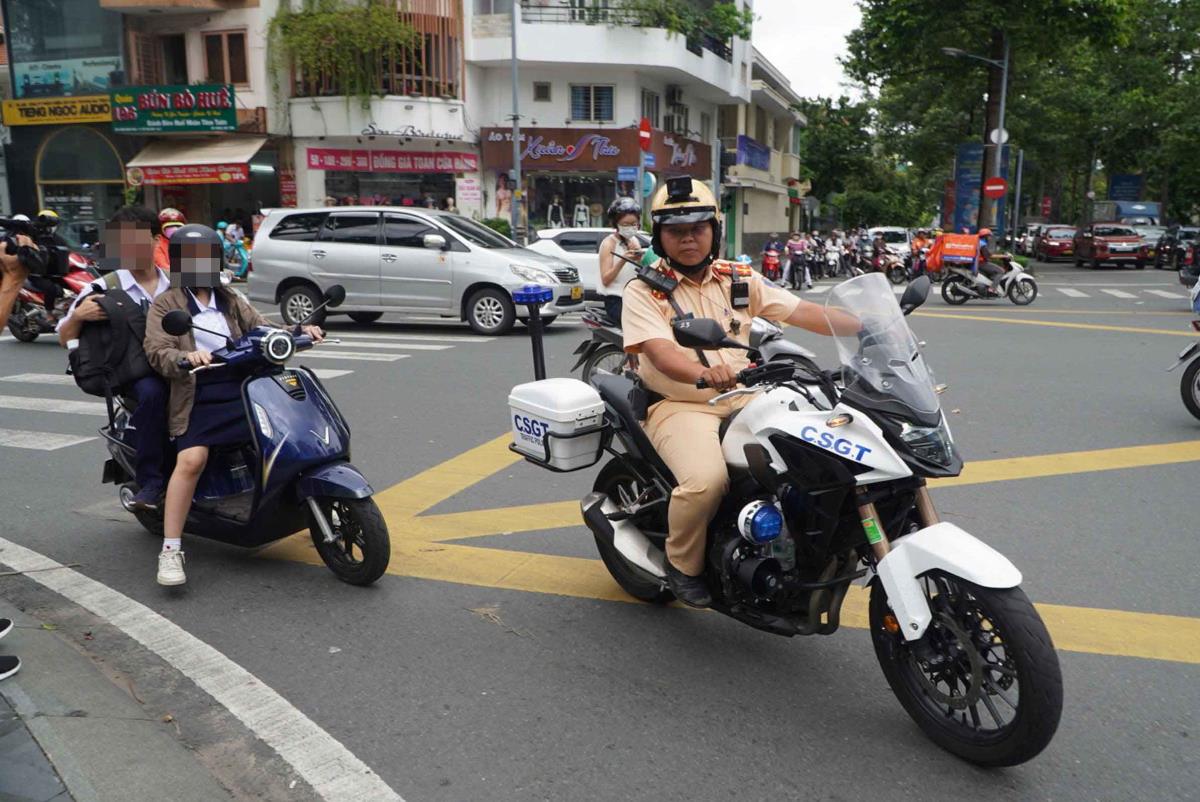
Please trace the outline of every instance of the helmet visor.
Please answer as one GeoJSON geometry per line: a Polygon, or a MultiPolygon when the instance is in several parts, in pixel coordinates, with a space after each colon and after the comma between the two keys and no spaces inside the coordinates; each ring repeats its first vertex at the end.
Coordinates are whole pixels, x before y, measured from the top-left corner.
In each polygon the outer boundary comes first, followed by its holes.
{"type": "Polygon", "coordinates": [[[652,217],[656,224],[665,225],[691,224],[713,220],[716,216],[716,210],[712,207],[684,207],[676,209],[664,209],[653,212],[652,217]]]}

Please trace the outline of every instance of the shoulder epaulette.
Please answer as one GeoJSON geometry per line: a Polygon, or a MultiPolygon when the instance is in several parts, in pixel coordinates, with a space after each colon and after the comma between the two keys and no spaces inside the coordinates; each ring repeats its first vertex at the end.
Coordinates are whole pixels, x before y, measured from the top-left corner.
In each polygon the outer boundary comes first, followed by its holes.
{"type": "Polygon", "coordinates": [[[721,260],[713,263],[712,268],[718,275],[733,277],[735,269],[738,277],[744,279],[753,276],[753,270],[750,265],[743,263],[737,263],[721,260]]]}

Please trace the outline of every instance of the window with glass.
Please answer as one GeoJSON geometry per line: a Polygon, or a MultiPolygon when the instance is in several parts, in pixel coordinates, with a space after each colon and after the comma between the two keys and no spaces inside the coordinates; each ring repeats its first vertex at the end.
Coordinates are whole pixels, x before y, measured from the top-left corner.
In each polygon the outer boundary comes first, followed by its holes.
{"type": "Polygon", "coordinates": [[[289,215],[282,220],[270,232],[270,238],[292,241],[316,241],[318,233],[325,218],[326,213],[301,213],[289,215]]]}
{"type": "Polygon", "coordinates": [[[75,96],[107,93],[112,85],[123,83],[122,26],[120,13],[102,9],[96,0],[8,0],[4,5],[10,65],[16,98],[75,96]]]}
{"type": "Polygon", "coordinates": [[[608,122],[614,119],[614,87],[610,85],[571,85],[570,90],[570,105],[571,117],[572,121],[601,122],[608,122]]]}
{"type": "Polygon", "coordinates": [[[482,15],[493,14],[509,14],[512,12],[513,0],[474,0],[474,13],[482,15]]]}
{"type": "Polygon", "coordinates": [[[347,214],[345,215],[330,215],[326,221],[320,236],[321,241],[348,244],[357,244],[374,245],[378,244],[379,214],[347,214]]]}
{"type": "Polygon", "coordinates": [[[700,139],[704,142],[709,142],[712,137],[712,118],[710,114],[705,113],[701,113],[700,118],[700,139]]]}
{"type": "Polygon", "coordinates": [[[416,248],[424,248],[424,236],[428,234],[436,234],[441,233],[425,221],[414,218],[390,215],[386,215],[384,221],[384,232],[386,244],[393,247],[416,248]]]}
{"type": "Polygon", "coordinates": [[[205,68],[206,81],[210,83],[227,83],[242,86],[249,85],[246,48],[246,36],[244,31],[228,31],[204,34],[205,68]]]}
{"type": "Polygon", "coordinates": [[[652,127],[656,128],[660,127],[660,94],[647,90],[642,90],[642,116],[650,121],[652,127]]]}
{"type": "Polygon", "coordinates": [[[547,82],[534,82],[533,87],[533,100],[539,102],[548,102],[552,100],[551,89],[551,83],[547,82]]]}

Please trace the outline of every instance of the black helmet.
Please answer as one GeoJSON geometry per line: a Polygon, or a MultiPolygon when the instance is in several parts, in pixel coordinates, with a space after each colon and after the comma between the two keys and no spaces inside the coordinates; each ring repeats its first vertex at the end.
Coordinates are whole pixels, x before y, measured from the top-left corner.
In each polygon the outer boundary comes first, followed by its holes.
{"type": "Polygon", "coordinates": [[[607,213],[607,218],[610,225],[615,227],[617,220],[621,217],[630,214],[637,216],[640,221],[642,211],[640,206],[634,198],[623,196],[615,199],[608,208],[607,213]]]}
{"type": "Polygon", "coordinates": [[[187,224],[176,229],[169,240],[168,249],[171,272],[172,286],[193,287],[216,287],[220,285],[219,271],[225,269],[224,250],[221,237],[216,231],[202,224],[187,224]],[[207,246],[211,262],[215,264],[215,270],[198,271],[190,265],[185,272],[183,261],[183,251],[185,247],[194,255],[199,249],[202,254],[204,246],[207,246]],[[203,275],[192,275],[199,272],[203,275]]]}

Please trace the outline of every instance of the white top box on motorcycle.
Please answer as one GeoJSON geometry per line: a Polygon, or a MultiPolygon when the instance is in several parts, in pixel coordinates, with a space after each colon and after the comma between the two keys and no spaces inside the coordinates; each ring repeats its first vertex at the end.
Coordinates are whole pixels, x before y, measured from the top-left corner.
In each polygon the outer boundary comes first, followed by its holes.
{"type": "Polygon", "coordinates": [[[597,391],[583,381],[567,378],[552,378],[514,386],[509,396],[510,420],[515,450],[554,470],[569,471],[593,466],[600,458],[604,405],[597,391]]]}

